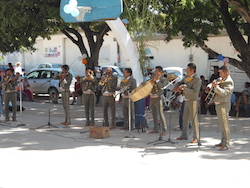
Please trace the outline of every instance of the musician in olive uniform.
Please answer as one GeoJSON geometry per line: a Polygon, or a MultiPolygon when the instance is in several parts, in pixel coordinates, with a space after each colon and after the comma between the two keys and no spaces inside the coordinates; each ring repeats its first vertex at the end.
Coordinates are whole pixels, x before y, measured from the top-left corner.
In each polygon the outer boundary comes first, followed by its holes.
{"type": "Polygon", "coordinates": [[[93,126],[95,125],[94,117],[95,103],[95,92],[98,82],[95,76],[94,78],[94,73],[91,69],[87,68],[85,74],[86,72],[86,76],[80,80],[80,82],[82,85],[82,89],[83,93],[82,97],[85,108],[86,123],[85,126],[89,126],[90,124],[90,122],[92,127],[93,126]],[[91,121],[90,120],[90,113],[91,115],[91,121]]]}
{"type": "Polygon", "coordinates": [[[212,83],[214,90],[215,93],[214,98],[215,108],[217,113],[219,125],[220,125],[222,132],[222,136],[221,143],[215,145],[216,147],[220,147],[220,151],[226,150],[229,148],[230,136],[230,132],[228,124],[228,119],[229,113],[231,106],[231,101],[230,103],[231,96],[233,92],[234,87],[234,83],[231,77],[230,77],[228,68],[225,66],[223,66],[219,69],[221,81],[220,82],[214,81],[212,83]]]}
{"type": "Polygon", "coordinates": [[[120,86],[123,91],[121,94],[120,100],[121,102],[123,114],[124,120],[124,125],[120,130],[128,129],[129,121],[129,111],[130,111],[131,123],[130,121],[132,127],[134,120],[133,116],[134,108],[133,106],[134,104],[131,100],[129,105],[129,93],[127,92],[132,92],[131,91],[136,88],[136,81],[132,76],[132,69],[130,68],[125,68],[124,73],[124,77],[126,78],[122,80],[120,86]],[[130,105],[130,109],[129,108],[130,105]]]}
{"type": "Polygon", "coordinates": [[[166,120],[163,111],[163,106],[161,96],[163,92],[162,88],[166,85],[167,81],[165,77],[163,75],[163,68],[160,66],[156,66],[155,69],[154,73],[154,77],[150,80],[153,84],[153,87],[150,94],[150,107],[152,111],[152,113],[154,124],[154,129],[149,133],[157,133],[159,132],[158,123],[158,114],[160,117],[160,128],[161,134],[162,136],[167,134],[167,129],[166,120]]]}
{"type": "Polygon", "coordinates": [[[72,75],[69,71],[69,66],[67,65],[63,65],[62,68],[62,73],[56,75],[55,78],[60,80],[59,85],[61,90],[62,100],[64,110],[65,114],[65,121],[62,123],[61,124],[66,126],[70,124],[70,114],[69,105],[70,89],[70,85],[72,81],[72,75]]]}
{"type": "Polygon", "coordinates": [[[105,70],[104,76],[102,78],[100,82],[100,84],[102,87],[102,93],[103,97],[102,98],[103,114],[104,118],[104,122],[103,126],[107,126],[108,127],[110,126],[110,129],[114,129],[115,127],[116,119],[116,111],[115,100],[114,96],[117,84],[117,77],[113,75],[112,74],[112,68],[108,67],[105,70]],[[110,107],[111,113],[111,119],[112,117],[111,123],[111,127],[109,124],[108,117],[108,107],[110,107]]]}
{"type": "Polygon", "coordinates": [[[9,69],[8,68],[5,72],[5,78],[3,79],[3,83],[4,99],[5,117],[5,121],[9,121],[9,103],[11,100],[12,108],[12,114],[13,112],[12,120],[15,121],[16,121],[17,101],[16,91],[17,79],[13,73],[13,71],[9,69]]]}
{"type": "Polygon", "coordinates": [[[198,143],[199,139],[198,115],[198,101],[199,93],[201,85],[201,79],[197,76],[196,71],[196,65],[193,63],[189,63],[186,70],[187,74],[187,76],[179,83],[178,87],[179,91],[183,91],[183,94],[185,98],[185,104],[183,118],[183,128],[181,136],[176,139],[179,140],[187,140],[188,138],[188,133],[189,121],[193,122],[192,123],[194,135],[192,140],[191,143],[198,143]]]}

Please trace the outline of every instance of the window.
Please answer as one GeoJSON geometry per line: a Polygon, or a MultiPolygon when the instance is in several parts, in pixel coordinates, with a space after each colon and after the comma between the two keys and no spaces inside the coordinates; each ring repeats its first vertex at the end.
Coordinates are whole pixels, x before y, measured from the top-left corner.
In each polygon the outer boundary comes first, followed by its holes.
{"type": "Polygon", "coordinates": [[[28,79],[37,79],[39,75],[39,72],[37,71],[33,71],[35,72],[32,72],[29,74],[27,76],[28,79]]]}
{"type": "Polygon", "coordinates": [[[41,73],[41,77],[42,79],[46,79],[51,77],[51,72],[49,71],[42,71],[41,73]]]}
{"type": "Polygon", "coordinates": [[[39,67],[39,69],[46,68],[46,64],[41,64],[39,67]]]}

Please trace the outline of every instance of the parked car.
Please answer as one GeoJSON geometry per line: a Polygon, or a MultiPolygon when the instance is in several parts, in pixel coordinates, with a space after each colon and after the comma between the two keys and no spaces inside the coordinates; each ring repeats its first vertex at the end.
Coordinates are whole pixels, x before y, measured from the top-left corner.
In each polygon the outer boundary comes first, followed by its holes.
{"type": "Polygon", "coordinates": [[[119,65],[119,69],[120,69],[122,73],[124,72],[125,68],[128,68],[126,67],[120,67],[119,65]]]}
{"type": "MultiPolygon", "coordinates": [[[[54,79],[54,76],[62,72],[61,68],[45,68],[43,69],[38,69],[31,72],[27,74],[27,78],[28,78],[30,85],[30,90],[37,95],[40,94],[49,94],[51,98],[55,95],[58,98],[60,91],[59,84],[59,80],[54,79]]],[[[70,87],[70,91],[72,92],[74,91],[75,75],[73,71],[72,70],[68,71],[71,73],[73,77],[70,87]]]]}
{"type": "Polygon", "coordinates": [[[109,66],[104,66],[102,67],[102,71],[105,72],[105,69],[108,67],[112,68],[113,75],[117,76],[118,77],[117,88],[121,87],[120,86],[121,81],[125,78],[124,77],[123,73],[118,66],[111,66],[107,65],[109,66]]]}
{"type": "Polygon", "coordinates": [[[176,81],[179,82],[182,80],[184,73],[184,69],[180,67],[165,67],[164,69],[163,67],[163,72],[164,70],[167,74],[171,74],[171,73],[177,76],[178,77],[176,81]]]}
{"type": "Polygon", "coordinates": [[[64,65],[63,64],[51,63],[44,63],[40,64],[31,69],[31,71],[39,69],[52,68],[60,68],[64,65]]]}

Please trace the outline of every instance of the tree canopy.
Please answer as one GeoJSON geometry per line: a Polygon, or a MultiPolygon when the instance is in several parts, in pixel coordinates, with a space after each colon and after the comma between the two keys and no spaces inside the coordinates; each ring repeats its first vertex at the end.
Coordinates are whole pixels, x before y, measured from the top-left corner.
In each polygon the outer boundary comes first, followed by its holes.
{"type": "Polygon", "coordinates": [[[250,47],[249,43],[250,29],[250,19],[249,0],[178,0],[160,0],[162,7],[161,11],[166,14],[166,27],[165,31],[168,35],[166,39],[167,41],[171,40],[173,36],[176,36],[181,33],[184,37],[183,38],[184,46],[189,46],[196,45],[200,47],[211,56],[209,57],[216,59],[220,52],[216,52],[205,44],[210,35],[219,35],[222,29],[226,30],[234,47],[241,54],[239,55],[240,60],[229,58],[230,59],[229,63],[246,72],[250,78],[250,47]],[[248,39],[244,40],[244,34],[248,39]]]}
{"type": "Polygon", "coordinates": [[[59,6],[60,1],[46,0],[35,1],[29,0],[23,0],[19,1],[11,0],[0,0],[0,40],[1,44],[0,47],[0,51],[4,53],[18,51],[23,47],[29,50],[34,50],[33,46],[35,43],[37,37],[40,36],[44,38],[49,38],[50,35],[58,31],[60,29],[54,24],[54,20],[60,20],[58,13],[58,11],[54,8],[59,6]]]}
{"type": "Polygon", "coordinates": [[[139,60],[141,67],[141,69],[144,73],[145,66],[147,66],[146,63],[147,59],[145,50],[148,46],[148,41],[152,40],[153,36],[153,33],[158,33],[162,32],[164,28],[164,24],[165,14],[159,14],[159,9],[162,5],[159,5],[159,0],[143,0],[145,1],[137,0],[126,0],[128,1],[124,1],[124,12],[122,16],[129,19],[129,21],[127,25],[126,26],[130,34],[134,39],[137,50],[139,54],[139,60]]]}
{"type": "MultiPolygon", "coordinates": [[[[229,63],[246,72],[250,78],[250,48],[249,44],[250,28],[250,13],[249,6],[250,0],[147,0],[148,6],[147,6],[139,0],[127,0],[126,3],[130,3],[129,9],[125,10],[124,16],[130,15],[130,22],[138,23],[135,25],[129,25],[128,28],[134,31],[137,30],[137,35],[155,31],[160,31],[167,34],[166,41],[170,40],[175,36],[181,33],[183,37],[184,46],[199,46],[213,58],[217,58],[220,53],[215,51],[207,46],[206,42],[210,35],[219,35],[221,30],[225,29],[229,36],[233,45],[238,52],[240,60],[231,58],[229,63]],[[143,14],[147,8],[147,14],[143,14]],[[243,37],[248,36],[247,40],[243,37]],[[150,17],[149,13],[154,16],[150,17]]],[[[16,51],[20,51],[20,49],[34,50],[33,46],[37,37],[49,38],[51,34],[61,31],[77,45],[82,54],[87,54],[89,64],[86,66],[93,67],[94,63],[98,61],[100,49],[103,43],[103,37],[110,30],[105,22],[68,24],[64,23],[59,14],[60,0],[0,0],[0,51],[4,53],[16,51]],[[87,40],[87,44],[84,44],[82,37],[79,30],[85,33],[87,40]],[[89,45],[89,51],[87,50],[89,45]]]]}
{"type": "Polygon", "coordinates": [[[94,23],[87,22],[66,24],[61,18],[59,13],[60,5],[60,0],[0,0],[0,52],[5,53],[16,51],[20,51],[22,49],[31,50],[35,50],[34,47],[37,37],[39,37],[50,39],[50,36],[55,33],[60,31],[66,35],[70,40],[78,46],[81,53],[87,55],[88,64],[85,66],[93,68],[95,62],[98,62],[99,56],[99,52],[104,40],[103,39],[104,35],[110,30],[105,22],[92,22],[94,23]],[[87,43],[84,43],[81,33],[83,31],[87,39],[87,43]]]}

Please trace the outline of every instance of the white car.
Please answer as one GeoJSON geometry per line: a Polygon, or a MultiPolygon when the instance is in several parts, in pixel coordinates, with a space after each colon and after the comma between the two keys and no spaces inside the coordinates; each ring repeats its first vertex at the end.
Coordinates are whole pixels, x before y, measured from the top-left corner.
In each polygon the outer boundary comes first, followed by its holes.
{"type": "MultiPolygon", "coordinates": [[[[39,69],[32,71],[26,75],[29,81],[30,85],[30,90],[37,95],[40,94],[49,94],[51,98],[54,98],[55,95],[58,98],[60,91],[59,84],[59,80],[53,79],[55,75],[56,75],[62,72],[61,68],[47,68],[43,69],[39,69]]],[[[73,78],[70,87],[70,91],[73,92],[74,92],[74,85],[76,81],[74,72],[72,70],[68,71],[71,73],[73,78]]]]}
{"type": "Polygon", "coordinates": [[[39,69],[52,68],[60,68],[64,65],[63,64],[53,63],[44,63],[40,64],[31,69],[31,71],[39,69]]]}
{"type": "Polygon", "coordinates": [[[184,71],[184,69],[180,67],[166,67],[162,69],[164,70],[163,71],[167,73],[168,74],[173,74],[177,76],[178,78],[177,77],[176,81],[179,82],[183,79],[184,71]]]}

